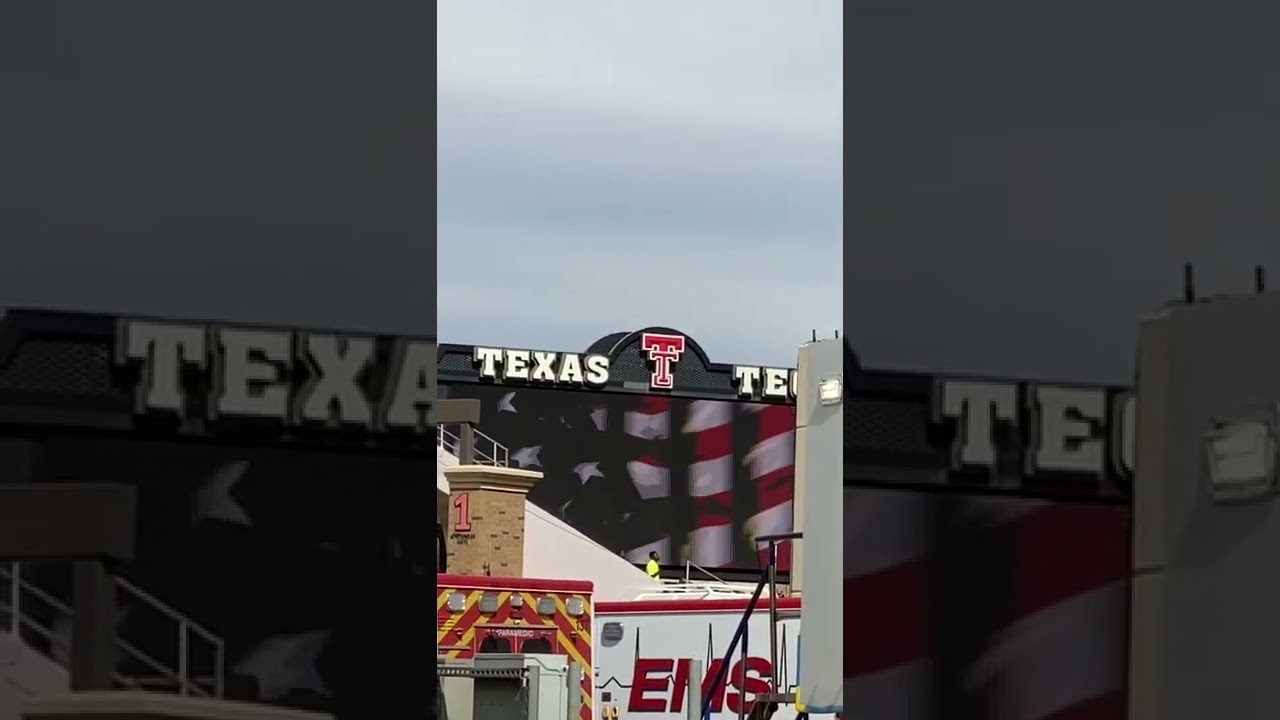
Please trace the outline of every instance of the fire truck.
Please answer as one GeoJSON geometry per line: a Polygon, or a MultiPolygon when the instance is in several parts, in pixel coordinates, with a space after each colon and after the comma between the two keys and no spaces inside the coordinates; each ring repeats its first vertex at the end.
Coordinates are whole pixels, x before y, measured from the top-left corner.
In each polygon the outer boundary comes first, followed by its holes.
{"type": "Polygon", "coordinates": [[[483,577],[437,574],[437,653],[440,658],[465,659],[485,654],[542,654],[565,655],[583,669],[580,720],[591,720],[595,717],[592,699],[594,662],[592,584],[584,581],[483,577]]]}

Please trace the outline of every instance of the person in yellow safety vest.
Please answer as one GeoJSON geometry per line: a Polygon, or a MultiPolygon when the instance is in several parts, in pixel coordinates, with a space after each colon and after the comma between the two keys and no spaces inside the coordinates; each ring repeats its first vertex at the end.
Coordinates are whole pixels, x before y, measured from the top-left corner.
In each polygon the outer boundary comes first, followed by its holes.
{"type": "Polygon", "coordinates": [[[660,573],[659,556],[656,551],[651,551],[646,566],[646,573],[651,578],[658,578],[660,573]]]}

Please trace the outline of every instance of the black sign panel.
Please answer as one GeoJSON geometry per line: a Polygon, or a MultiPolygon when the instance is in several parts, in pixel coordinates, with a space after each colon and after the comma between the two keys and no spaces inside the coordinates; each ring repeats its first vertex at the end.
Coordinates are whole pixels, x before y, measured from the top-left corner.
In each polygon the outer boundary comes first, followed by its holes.
{"type": "Polygon", "coordinates": [[[434,338],[375,335],[352,332],[305,330],[191,321],[159,320],[25,310],[9,311],[0,327],[0,420],[22,424],[34,423],[85,429],[108,429],[253,442],[282,442],[304,446],[341,446],[353,449],[427,452],[435,443],[434,415],[436,342],[434,338]]]}
{"type": "Polygon", "coordinates": [[[509,386],[527,386],[566,389],[587,389],[696,398],[783,403],[793,402],[795,390],[795,372],[790,368],[712,363],[697,342],[680,331],[664,327],[652,327],[637,331],[618,333],[599,339],[583,352],[525,349],[496,346],[442,345],[438,370],[440,382],[476,382],[509,386]]]}
{"type": "Polygon", "coordinates": [[[853,377],[846,405],[845,483],[870,486],[966,489],[985,492],[1126,502],[1132,482],[1136,404],[1131,390],[1120,387],[865,370],[853,377]]]}

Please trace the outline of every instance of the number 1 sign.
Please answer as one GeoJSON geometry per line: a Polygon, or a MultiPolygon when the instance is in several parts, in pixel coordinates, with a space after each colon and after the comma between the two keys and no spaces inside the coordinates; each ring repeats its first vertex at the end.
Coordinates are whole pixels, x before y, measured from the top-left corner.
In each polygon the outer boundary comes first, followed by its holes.
{"type": "Polygon", "coordinates": [[[469,493],[464,492],[456,494],[452,500],[452,504],[455,511],[455,517],[454,532],[467,533],[472,531],[471,515],[469,504],[469,493]]]}
{"type": "Polygon", "coordinates": [[[463,492],[455,494],[451,500],[453,512],[453,523],[450,534],[454,536],[463,535],[470,535],[474,533],[470,504],[470,498],[469,493],[463,492]]]}

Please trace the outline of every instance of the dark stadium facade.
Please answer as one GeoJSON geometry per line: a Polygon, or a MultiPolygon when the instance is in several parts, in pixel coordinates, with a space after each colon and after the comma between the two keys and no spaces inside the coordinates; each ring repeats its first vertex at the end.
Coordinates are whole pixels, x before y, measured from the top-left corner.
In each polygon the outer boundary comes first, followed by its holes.
{"type": "MultiPolygon", "coordinates": [[[[751,573],[760,561],[752,536],[789,529],[794,489],[794,377],[790,368],[716,362],[687,334],[663,326],[613,334],[579,349],[435,344],[432,338],[12,309],[0,325],[0,471],[6,481],[105,481],[133,483],[140,491],[138,558],[120,574],[219,635],[227,643],[229,696],[324,711],[383,712],[358,703],[374,695],[417,707],[427,660],[426,600],[434,584],[427,567],[438,548],[428,545],[430,395],[481,402],[480,431],[505,447],[509,464],[545,473],[529,497],[614,551],[631,557],[655,547],[672,566],[686,561],[722,573],[751,573]],[[263,647],[302,637],[314,651],[305,671],[263,667],[263,647]],[[394,656],[421,660],[381,665],[368,658],[394,656]]],[[[851,352],[846,375],[846,669],[853,697],[904,697],[940,718],[978,718],[994,706],[1016,706],[1041,683],[1052,684],[1064,719],[1103,720],[1121,717],[1124,678],[1133,402],[1127,388],[860,369],[851,352]]],[[[161,659],[173,655],[171,629],[125,607],[119,633],[161,659]]],[[[51,592],[66,594],[65,579],[52,567],[37,580],[51,592]]]]}

